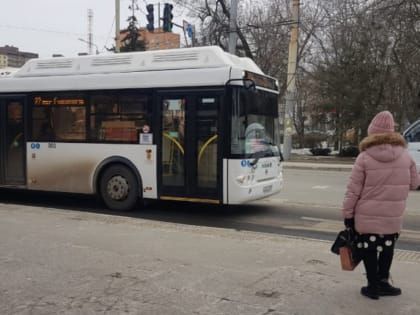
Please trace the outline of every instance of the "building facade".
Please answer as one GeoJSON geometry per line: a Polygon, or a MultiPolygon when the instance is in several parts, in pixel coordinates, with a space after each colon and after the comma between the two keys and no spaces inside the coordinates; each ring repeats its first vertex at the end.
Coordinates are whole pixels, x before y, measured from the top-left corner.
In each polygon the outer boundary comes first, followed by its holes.
{"type": "MultiPolygon", "coordinates": [[[[138,31],[138,40],[145,42],[145,51],[156,50],[160,50],[169,49],[180,48],[180,35],[176,33],[170,32],[164,32],[162,28],[158,28],[153,31],[155,32],[150,32],[145,28],[140,28],[138,31]]],[[[122,30],[120,33],[120,46],[123,47],[125,46],[124,40],[129,30],[122,30]]]]}
{"type": "Polygon", "coordinates": [[[0,68],[6,68],[8,65],[8,56],[6,55],[0,54],[0,68]]]}
{"type": "Polygon", "coordinates": [[[28,59],[39,58],[38,54],[27,52],[22,52],[16,47],[7,45],[3,47],[0,47],[0,68],[12,67],[17,68],[22,67],[28,59]]]}

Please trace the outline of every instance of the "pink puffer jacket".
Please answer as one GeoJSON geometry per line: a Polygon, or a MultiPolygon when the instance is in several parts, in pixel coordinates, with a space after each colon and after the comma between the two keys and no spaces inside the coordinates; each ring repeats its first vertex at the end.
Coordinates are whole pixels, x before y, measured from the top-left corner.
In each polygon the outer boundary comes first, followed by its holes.
{"type": "Polygon", "coordinates": [[[400,232],[402,225],[402,216],[405,209],[409,190],[415,190],[420,184],[415,163],[407,150],[404,138],[399,133],[389,133],[385,134],[373,134],[363,139],[360,145],[360,152],[353,167],[343,203],[343,218],[355,218],[355,230],[360,233],[391,234],[400,232]]]}

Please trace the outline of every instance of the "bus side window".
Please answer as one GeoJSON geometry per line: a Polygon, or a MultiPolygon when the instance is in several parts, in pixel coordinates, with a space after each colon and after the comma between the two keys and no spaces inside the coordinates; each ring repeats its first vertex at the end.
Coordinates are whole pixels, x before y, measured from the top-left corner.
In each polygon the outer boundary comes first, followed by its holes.
{"type": "Polygon", "coordinates": [[[60,93],[50,93],[44,94],[36,95],[33,100],[32,119],[32,141],[48,141],[52,142],[57,140],[64,141],[84,141],[86,138],[86,116],[85,101],[83,95],[78,94],[60,93]]]}
{"type": "Polygon", "coordinates": [[[154,131],[150,130],[151,123],[148,111],[148,104],[151,100],[148,95],[136,92],[121,91],[112,93],[103,93],[91,96],[90,105],[90,129],[89,136],[91,141],[130,143],[139,143],[139,133],[147,129],[149,133],[154,131]]]}

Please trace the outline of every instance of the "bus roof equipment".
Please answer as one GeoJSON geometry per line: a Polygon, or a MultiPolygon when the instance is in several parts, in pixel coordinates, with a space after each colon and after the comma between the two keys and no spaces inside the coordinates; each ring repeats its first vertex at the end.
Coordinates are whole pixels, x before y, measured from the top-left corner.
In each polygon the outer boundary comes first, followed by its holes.
{"type": "Polygon", "coordinates": [[[150,71],[173,70],[230,67],[242,69],[256,73],[262,74],[261,70],[251,59],[244,57],[239,57],[227,53],[217,46],[203,47],[137,52],[117,54],[80,56],[71,58],[67,57],[63,57],[44,59],[31,59],[18,71],[14,75],[15,78],[23,77],[56,76],[80,75],[85,74],[100,74],[120,72],[139,72],[150,71]]]}

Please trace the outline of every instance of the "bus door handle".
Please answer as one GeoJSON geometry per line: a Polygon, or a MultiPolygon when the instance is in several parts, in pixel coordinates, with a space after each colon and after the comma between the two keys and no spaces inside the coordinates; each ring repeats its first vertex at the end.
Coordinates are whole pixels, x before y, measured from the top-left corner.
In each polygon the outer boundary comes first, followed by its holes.
{"type": "Polygon", "coordinates": [[[205,150],[208,146],[210,144],[215,140],[217,139],[218,135],[216,135],[218,134],[214,135],[208,139],[206,141],[202,146],[199,152],[198,158],[198,162],[200,162],[202,156],[205,150]]]}

